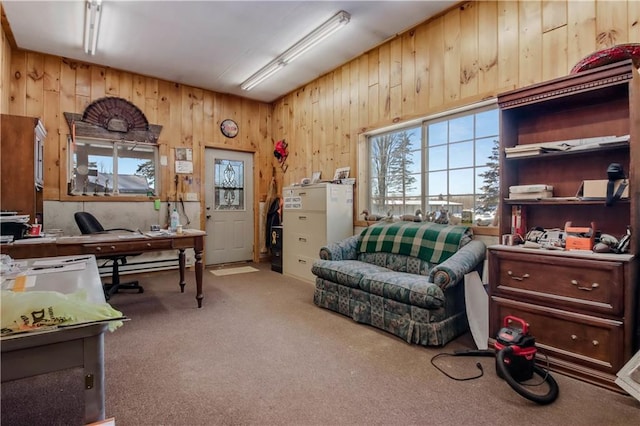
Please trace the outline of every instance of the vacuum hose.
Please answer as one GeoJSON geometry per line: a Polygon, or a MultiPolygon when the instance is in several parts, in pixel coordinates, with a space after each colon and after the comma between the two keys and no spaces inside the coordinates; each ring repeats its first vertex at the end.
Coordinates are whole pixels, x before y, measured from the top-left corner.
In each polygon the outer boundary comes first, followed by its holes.
{"type": "Polygon", "coordinates": [[[542,405],[546,405],[551,403],[557,399],[559,392],[559,388],[554,378],[543,369],[534,364],[533,367],[533,371],[546,381],[549,387],[549,391],[546,395],[542,395],[531,392],[513,378],[507,368],[505,361],[505,356],[510,355],[515,350],[510,345],[498,351],[496,357],[496,367],[501,375],[510,386],[512,389],[525,398],[542,405]]]}

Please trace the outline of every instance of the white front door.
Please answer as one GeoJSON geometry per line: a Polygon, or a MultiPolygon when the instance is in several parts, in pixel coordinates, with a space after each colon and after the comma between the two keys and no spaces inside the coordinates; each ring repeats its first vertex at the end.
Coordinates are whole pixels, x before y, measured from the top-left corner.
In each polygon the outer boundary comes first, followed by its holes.
{"type": "Polygon", "coordinates": [[[253,154],[241,152],[206,148],[205,153],[205,204],[206,230],[207,234],[205,252],[205,265],[211,265],[253,260],[254,232],[253,183],[253,154]]]}

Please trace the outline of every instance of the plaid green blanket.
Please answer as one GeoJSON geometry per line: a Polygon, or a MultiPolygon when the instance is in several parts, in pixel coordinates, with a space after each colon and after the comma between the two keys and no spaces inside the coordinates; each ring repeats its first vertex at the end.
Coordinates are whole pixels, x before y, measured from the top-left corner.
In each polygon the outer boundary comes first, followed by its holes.
{"type": "Polygon", "coordinates": [[[416,257],[434,264],[438,264],[449,258],[458,250],[461,239],[468,232],[469,228],[464,226],[455,226],[445,225],[428,222],[417,223],[413,222],[397,222],[376,224],[368,227],[361,232],[361,238],[358,243],[357,252],[361,253],[384,252],[400,254],[416,257]]]}

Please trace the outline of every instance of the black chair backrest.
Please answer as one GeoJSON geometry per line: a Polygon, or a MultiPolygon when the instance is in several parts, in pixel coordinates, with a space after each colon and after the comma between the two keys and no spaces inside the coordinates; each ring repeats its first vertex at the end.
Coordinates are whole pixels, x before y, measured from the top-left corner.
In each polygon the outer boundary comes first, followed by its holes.
{"type": "Polygon", "coordinates": [[[103,232],[105,231],[103,227],[100,223],[91,213],[85,212],[76,212],[74,215],[75,220],[82,234],[89,234],[103,232]]]}

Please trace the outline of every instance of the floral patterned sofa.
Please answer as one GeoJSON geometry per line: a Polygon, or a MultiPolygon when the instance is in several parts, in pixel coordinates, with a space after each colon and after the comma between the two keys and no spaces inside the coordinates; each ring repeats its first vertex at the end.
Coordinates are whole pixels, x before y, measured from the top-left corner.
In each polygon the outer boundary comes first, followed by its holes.
{"type": "Polygon", "coordinates": [[[357,235],[320,248],[320,259],[314,262],[312,272],[316,277],[314,303],[320,307],[329,309],[351,317],[355,321],[371,325],[400,337],[408,342],[428,346],[441,346],[468,330],[464,298],[463,275],[482,267],[486,249],[484,242],[473,239],[470,228],[462,226],[451,226],[425,222],[420,223],[404,222],[389,223],[385,222],[370,226],[357,235]]]}

